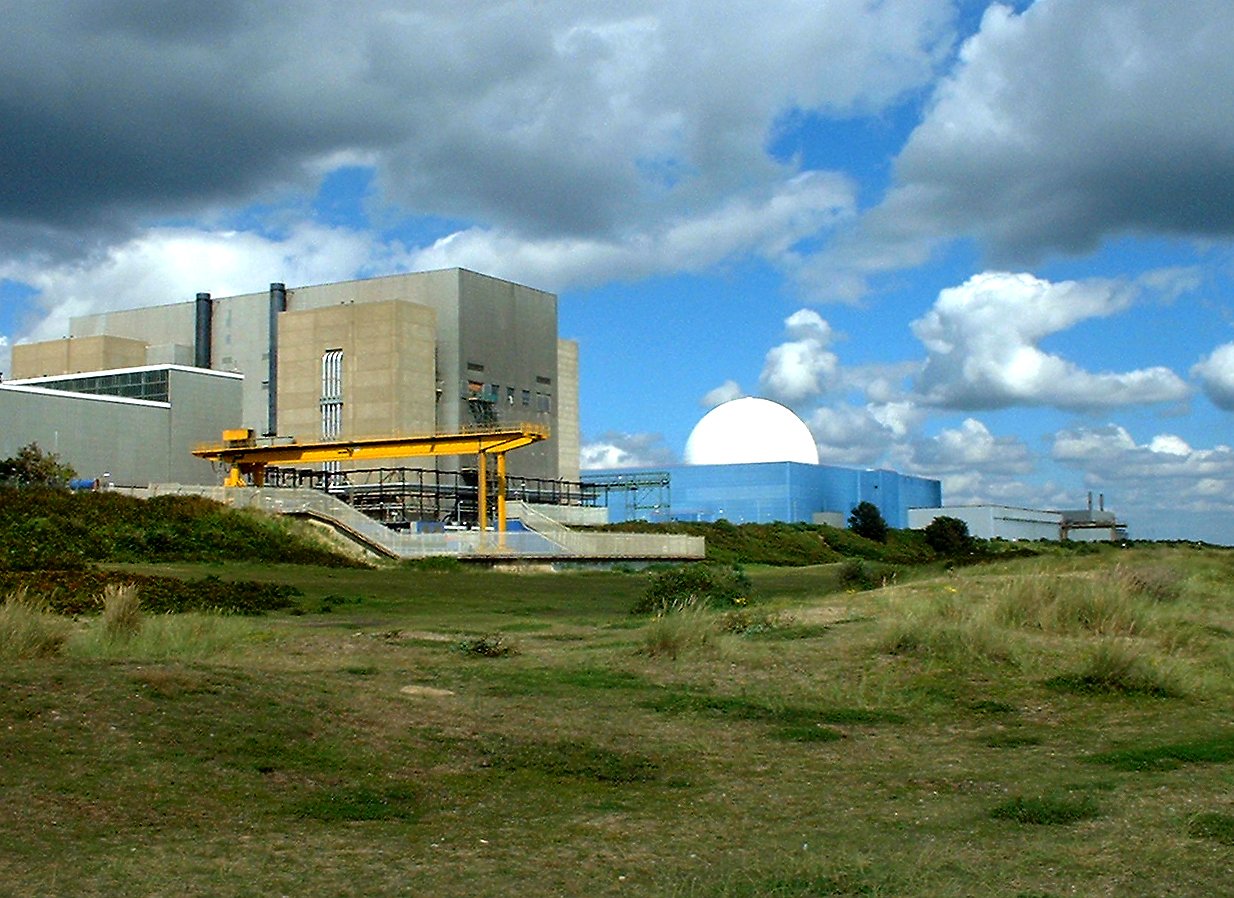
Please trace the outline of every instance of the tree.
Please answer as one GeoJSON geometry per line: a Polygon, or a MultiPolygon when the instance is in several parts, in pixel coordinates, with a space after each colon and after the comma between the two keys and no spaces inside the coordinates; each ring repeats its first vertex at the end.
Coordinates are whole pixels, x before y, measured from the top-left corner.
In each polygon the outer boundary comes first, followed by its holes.
{"type": "Polygon", "coordinates": [[[877,542],[886,542],[888,526],[877,506],[867,501],[862,501],[853,508],[848,519],[848,528],[858,535],[877,542]]]}
{"type": "Polygon", "coordinates": [[[958,556],[970,553],[974,547],[974,542],[969,532],[966,522],[950,516],[938,516],[933,519],[924,531],[925,542],[940,556],[958,556]]]}
{"type": "Polygon", "coordinates": [[[33,442],[18,450],[16,455],[0,461],[0,483],[17,486],[38,486],[61,487],[67,486],[69,480],[76,476],[76,472],[69,466],[62,463],[56,453],[45,453],[33,442]]]}

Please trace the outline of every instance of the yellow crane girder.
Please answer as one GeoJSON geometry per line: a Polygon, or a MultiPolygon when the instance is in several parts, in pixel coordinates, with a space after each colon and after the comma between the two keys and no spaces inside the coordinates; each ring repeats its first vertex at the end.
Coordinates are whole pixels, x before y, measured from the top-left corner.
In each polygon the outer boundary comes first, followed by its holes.
{"type": "Polygon", "coordinates": [[[548,427],[529,423],[462,432],[419,436],[386,436],[338,440],[257,445],[250,430],[224,430],[222,443],[197,447],[191,454],[203,459],[227,464],[231,467],[224,486],[244,486],[247,480],[256,486],[264,485],[265,467],[274,464],[304,464],[337,461],[357,461],[450,455],[477,455],[479,475],[478,503],[481,529],[485,529],[487,514],[487,456],[493,455],[497,462],[497,490],[498,530],[505,532],[505,453],[548,439],[548,427]]]}

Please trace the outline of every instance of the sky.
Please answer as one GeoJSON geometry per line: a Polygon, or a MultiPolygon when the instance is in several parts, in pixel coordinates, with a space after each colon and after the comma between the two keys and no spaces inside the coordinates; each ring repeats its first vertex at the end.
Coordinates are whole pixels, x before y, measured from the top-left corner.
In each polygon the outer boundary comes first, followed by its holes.
{"type": "Polygon", "coordinates": [[[241,0],[92,0],[0,5],[0,372],[15,342],[64,337],[75,314],[246,292],[457,265],[558,293],[560,335],[579,341],[584,466],[678,463],[691,428],[712,405],[742,395],[766,396],[793,408],[812,428],[823,463],[883,468],[942,479],[944,503],[1080,509],[1097,492],[1139,538],[1234,542],[1234,114],[1234,4],[1226,0],[1054,0],[993,4],[963,0],[615,0],[588,2],[241,0]]]}

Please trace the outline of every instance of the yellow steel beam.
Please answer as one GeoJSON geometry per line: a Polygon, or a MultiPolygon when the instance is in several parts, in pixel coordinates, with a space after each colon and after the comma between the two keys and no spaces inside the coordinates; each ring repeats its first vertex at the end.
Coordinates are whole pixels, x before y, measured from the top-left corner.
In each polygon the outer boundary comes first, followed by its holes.
{"type": "Polygon", "coordinates": [[[489,454],[495,455],[497,466],[497,526],[504,539],[506,527],[506,452],[545,440],[549,435],[546,426],[522,424],[467,432],[414,437],[381,437],[258,446],[253,443],[251,431],[223,431],[223,443],[199,447],[192,452],[197,457],[231,465],[224,486],[244,486],[246,475],[256,487],[264,485],[265,467],[278,463],[301,464],[334,461],[358,461],[397,458],[476,454],[478,471],[478,509],[480,531],[487,530],[488,495],[487,458],[489,454]]]}
{"type": "Polygon", "coordinates": [[[506,452],[547,439],[548,429],[542,426],[527,424],[481,431],[423,436],[380,437],[256,446],[242,446],[215,444],[199,447],[192,452],[195,456],[209,460],[256,467],[274,464],[302,464],[332,461],[360,461],[393,458],[457,455],[506,452]]]}

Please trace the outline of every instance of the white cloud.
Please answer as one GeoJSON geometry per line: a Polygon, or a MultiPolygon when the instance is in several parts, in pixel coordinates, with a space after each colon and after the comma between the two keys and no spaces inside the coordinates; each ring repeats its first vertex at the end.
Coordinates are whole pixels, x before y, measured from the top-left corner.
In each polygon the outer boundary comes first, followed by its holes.
{"type": "Polygon", "coordinates": [[[1013,437],[995,437],[983,423],[972,418],[966,418],[958,428],[944,430],[936,436],[917,440],[912,447],[911,466],[915,472],[932,475],[980,472],[986,474],[1026,474],[1034,469],[1034,461],[1028,448],[1020,439],[1013,437]]]}
{"type": "Polygon", "coordinates": [[[815,409],[806,420],[817,442],[821,463],[828,464],[870,466],[880,464],[897,441],[894,426],[883,422],[873,408],[848,405],[837,405],[815,409]]]}
{"type": "Polygon", "coordinates": [[[1115,283],[1100,281],[1051,283],[1026,274],[987,272],[974,276],[960,286],[943,290],[931,310],[912,324],[913,333],[923,342],[929,355],[916,384],[922,401],[933,405],[959,409],[988,409],[1019,405],[1052,406],[1065,409],[1090,409],[1180,400],[1188,395],[1187,385],[1168,368],[1154,367],[1116,373],[1090,373],[1061,357],[1041,350],[1038,342],[1083,320],[1124,311],[1129,305],[1133,294],[1115,283]]]}
{"type": "Polygon", "coordinates": [[[830,325],[813,310],[803,308],[785,320],[786,332],[792,339],[773,348],[768,352],[760,379],[760,387],[769,396],[789,404],[816,398],[827,391],[836,381],[839,370],[839,358],[828,349],[834,338],[830,325]]]}
{"type": "Polygon", "coordinates": [[[745,393],[737,382],[730,379],[704,395],[699,404],[706,408],[711,408],[732,400],[744,397],[745,393]]]}
{"type": "Polygon", "coordinates": [[[642,433],[636,434],[608,432],[582,446],[580,452],[581,469],[586,470],[605,469],[625,467],[654,467],[675,464],[678,460],[665,443],[662,435],[642,433]]]}
{"type": "Polygon", "coordinates": [[[1203,391],[1216,406],[1228,411],[1234,411],[1234,343],[1227,343],[1217,348],[1208,356],[1192,368],[1191,374],[1200,381],[1203,391]]]}
{"type": "Polygon", "coordinates": [[[924,117],[895,161],[895,186],[846,244],[829,254],[827,274],[847,293],[861,292],[865,274],[921,263],[940,238],[974,236],[995,265],[1031,265],[1049,251],[1085,252],[1109,238],[1124,235],[1228,236],[1234,232],[1234,121],[1228,113],[1228,98],[1234,91],[1234,60],[1220,36],[1234,33],[1234,5],[1225,0],[1192,0],[1184,10],[1155,0],[1054,0],[1033,3],[1019,13],[997,2],[986,10],[979,31],[964,43],[953,71],[938,84],[924,117]]]}
{"type": "Polygon", "coordinates": [[[1160,434],[1140,445],[1124,427],[1112,424],[1101,427],[1068,429],[1053,435],[1053,457],[1063,464],[1083,471],[1086,488],[1104,493],[1107,508],[1116,511],[1129,525],[1133,536],[1148,538],[1177,538],[1182,527],[1191,537],[1229,543],[1228,521],[1234,512],[1234,448],[1224,445],[1196,449],[1174,434],[1160,434]]]}
{"type": "Polygon", "coordinates": [[[1145,445],[1137,444],[1126,428],[1112,424],[1101,427],[1069,429],[1057,432],[1052,439],[1052,456],[1059,461],[1084,468],[1091,476],[1110,482],[1135,483],[1142,488],[1154,485],[1161,490],[1163,510],[1174,505],[1173,495],[1193,493],[1196,484],[1217,479],[1228,484],[1230,505],[1234,508],[1234,450],[1224,444],[1208,449],[1194,448],[1174,434],[1158,434],[1145,445]]]}
{"type": "Polygon", "coordinates": [[[58,338],[69,334],[69,318],[93,312],[191,300],[198,291],[222,296],[265,290],[272,281],[283,281],[291,285],[337,280],[339,271],[360,273],[406,266],[399,247],[383,246],[359,232],[301,224],[282,238],[265,237],[251,232],[197,230],[190,228],[160,228],[113,247],[99,257],[49,266],[16,261],[0,265],[0,277],[20,281],[37,289],[45,317],[31,332],[19,336],[34,340],[58,338]]]}
{"type": "Polygon", "coordinates": [[[610,236],[526,236],[517,231],[477,227],[455,232],[410,255],[411,266],[426,269],[461,266],[554,290],[598,284],[609,280],[630,281],[665,272],[698,272],[733,257],[753,253],[785,269],[797,264],[793,245],[851,214],[855,202],[851,182],[837,175],[811,171],[769,188],[743,193],[691,216],[680,215],[610,236]]]}

